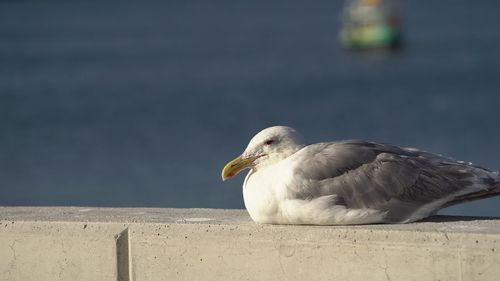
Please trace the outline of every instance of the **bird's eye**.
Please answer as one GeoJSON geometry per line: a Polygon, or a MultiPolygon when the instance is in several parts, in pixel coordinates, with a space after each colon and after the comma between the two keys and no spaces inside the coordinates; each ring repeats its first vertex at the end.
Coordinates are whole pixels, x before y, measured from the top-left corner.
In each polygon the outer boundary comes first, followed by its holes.
{"type": "Polygon", "coordinates": [[[265,145],[270,145],[274,143],[275,141],[271,139],[264,142],[265,145]]]}

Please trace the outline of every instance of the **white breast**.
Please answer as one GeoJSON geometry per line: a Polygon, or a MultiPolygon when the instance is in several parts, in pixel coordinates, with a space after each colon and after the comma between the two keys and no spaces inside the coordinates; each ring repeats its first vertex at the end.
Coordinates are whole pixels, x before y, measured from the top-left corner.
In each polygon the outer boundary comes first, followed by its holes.
{"type": "Polygon", "coordinates": [[[286,185],[283,180],[288,178],[278,166],[280,165],[276,164],[257,171],[251,170],[246,177],[243,186],[243,195],[246,208],[253,220],[260,223],[284,223],[282,218],[281,205],[286,199],[285,189],[286,185]]]}

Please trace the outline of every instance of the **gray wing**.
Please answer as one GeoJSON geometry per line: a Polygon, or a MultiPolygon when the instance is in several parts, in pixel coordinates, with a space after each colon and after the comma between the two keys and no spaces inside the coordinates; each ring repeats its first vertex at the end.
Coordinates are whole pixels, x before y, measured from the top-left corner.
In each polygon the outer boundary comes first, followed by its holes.
{"type": "MultiPolygon", "coordinates": [[[[295,167],[294,174],[302,179],[303,186],[295,187],[293,197],[305,199],[326,195],[337,195],[337,204],[342,204],[349,208],[370,208],[388,212],[386,218],[387,222],[400,222],[409,219],[414,212],[424,205],[446,198],[450,200],[454,199],[453,195],[462,195],[466,192],[473,192],[486,189],[495,183],[495,174],[489,170],[433,154],[412,149],[407,149],[389,145],[360,141],[344,141],[331,143],[322,143],[309,146],[298,152],[300,163],[295,167]]],[[[442,203],[434,208],[439,209],[442,203]]]]}

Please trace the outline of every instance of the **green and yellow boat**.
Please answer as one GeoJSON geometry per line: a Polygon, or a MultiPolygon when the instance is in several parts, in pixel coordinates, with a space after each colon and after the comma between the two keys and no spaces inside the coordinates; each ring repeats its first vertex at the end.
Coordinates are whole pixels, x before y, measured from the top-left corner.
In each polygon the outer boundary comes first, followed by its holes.
{"type": "Polygon", "coordinates": [[[339,36],[341,44],[344,48],[353,50],[376,49],[384,48],[391,49],[395,49],[401,47],[401,23],[399,11],[395,6],[393,1],[371,0],[352,0],[347,2],[342,14],[342,25],[339,36]]]}

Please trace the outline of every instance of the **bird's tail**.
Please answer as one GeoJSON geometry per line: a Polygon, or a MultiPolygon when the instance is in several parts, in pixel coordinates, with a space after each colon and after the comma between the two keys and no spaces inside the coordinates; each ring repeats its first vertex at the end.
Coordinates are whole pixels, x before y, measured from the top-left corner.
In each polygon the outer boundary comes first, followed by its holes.
{"type": "Polygon", "coordinates": [[[455,198],[451,201],[447,202],[443,207],[447,207],[458,204],[476,200],[488,198],[496,196],[500,196],[500,181],[496,181],[496,182],[492,184],[490,188],[483,190],[467,194],[462,195],[455,198]]]}

